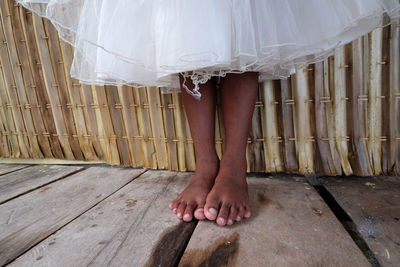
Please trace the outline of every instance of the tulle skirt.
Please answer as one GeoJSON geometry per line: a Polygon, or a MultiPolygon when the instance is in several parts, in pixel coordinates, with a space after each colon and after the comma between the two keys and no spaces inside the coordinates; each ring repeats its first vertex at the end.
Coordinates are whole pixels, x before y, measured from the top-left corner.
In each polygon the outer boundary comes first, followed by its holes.
{"type": "Polygon", "coordinates": [[[110,85],[153,86],[179,88],[179,74],[192,79],[195,88],[184,88],[195,97],[200,98],[201,94],[198,85],[205,82],[214,76],[223,76],[230,73],[258,71],[260,80],[286,78],[295,72],[297,68],[320,61],[333,54],[334,49],[349,42],[398,17],[400,13],[399,0],[193,0],[16,0],[23,6],[52,21],[58,31],[61,38],[75,47],[73,62],[70,72],[71,76],[86,84],[110,85]]]}

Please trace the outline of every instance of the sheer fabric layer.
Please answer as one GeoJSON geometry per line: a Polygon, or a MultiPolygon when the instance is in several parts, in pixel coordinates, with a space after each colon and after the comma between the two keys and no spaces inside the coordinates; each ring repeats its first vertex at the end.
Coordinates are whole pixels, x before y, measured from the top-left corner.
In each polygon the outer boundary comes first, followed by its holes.
{"type": "MultiPolygon", "coordinates": [[[[207,0],[89,0],[16,0],[23,6],[52,21],[59,33],[60,37],[75,47],[74,59],[70,72],[72,77],[89,84],[108,85],[155,86],[179,88],[178,74],[182,72],[185,77],[190,77],[196,85],[203,83],[213,76],[223,76],[229,73],[256,71],[260,73],[260,80],[285,78],[294,73],[299,67],[322,60],[333,54],[334,49],[351,41],[400,16],[400,5],[398,0],[207,0]]],[[[195,90],[188,90],[193,96],[200,98],[201,94],[196,86],[195,90]]]]}

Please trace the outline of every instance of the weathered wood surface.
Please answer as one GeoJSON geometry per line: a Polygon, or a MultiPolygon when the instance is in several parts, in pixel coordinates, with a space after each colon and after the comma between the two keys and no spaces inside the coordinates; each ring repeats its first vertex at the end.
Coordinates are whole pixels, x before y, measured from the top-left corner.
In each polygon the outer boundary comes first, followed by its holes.
{"type": "Polygon", "coordinates": [[[369,263],[327,206],[315,191],[300,178],[296,181],[287,180],[248,178],[253,216],[247,221],[243,221],[231,227],[220,227],[211,222],[199,222],[190,240],[179,266],[370,266],[369,263]]]}
{"type": "Polygon", "coordinates": [[[17,164],[19,165],[13,164],[0,164],[0,175],[2,175],[8,173],[24,168],[25,168],[29,165],[23,165],[17,164]]]}
{"type": "Polygon", "coordinates": [[[359,231],[382,266],[399,266],[400,257],[400,177],[384,177],[364,178],[340,178],[331,179],[329,178],[321,179],[322,183],[334,197],[336,200],[352,219],[356,225],[359,231]]]}
{"type": "Polygon", "coordinates": [[[10,266],[29,266],[33,265],[48,266],[137,266],[175,266],[182,251],[197,223],[181,223],[169,209],[167,204],[188,184],[191,173],[178,173],[167,171],[148,171],[108,198],[70,223],[62,229],[41,242],[13,262],[10,266]]]}
{"type": "MultiPolygon", "coordinates": [[[[0,205],[0,265],[23,266],[178,266],[278,266],[371,266],[366,258],[315,190],[302,177],[248,178],[253,216],[231,227],[221,227],[210,221],[186,223],[180,221],[168,208],[168,203],[184,189],[193,174],[167,171],[155,171],[108,166],[104,167],[39,165],[24,168],[0,176],[0,197],[2,193],[1,180],[5,177],[12,177],[25,187],[25,192],[0,205]]],[[[323,183],[353,219],[359,231],[383,266],[395,266],[400,260],[399,246],[400,192],[400,180],[396,177],[387,177],[355,179],[347,178],[322,179],[323,183]]]]}
{"type": "Polygon", "coordinates": [[[0,176],[0,203],[4,202],[28,191],[30,191],[47,184],[52,182],[79,170],[83,169],[82,167],[74,166],[43,165],[37,165],[31,167],[25,168],[6,174],[0,176]]]}
{"type": "MultiPolygon", "coordinates": [[[[92,167],[81,172],[77,173],[11,200],[1,205],[0,206],[0,265],[8,263],[26,251],[40,241],[44,239],[97,204],[144,172],[142,169],[117,168],[111,167],[92,167]]],[[[67,254],[66,250],[62,251],[67,254]]]]}

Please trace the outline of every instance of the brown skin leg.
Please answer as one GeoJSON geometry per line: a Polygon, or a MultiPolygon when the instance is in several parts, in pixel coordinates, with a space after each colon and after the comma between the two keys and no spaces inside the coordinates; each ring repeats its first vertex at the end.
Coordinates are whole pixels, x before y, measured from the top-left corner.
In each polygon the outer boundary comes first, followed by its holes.
{"type": "MultiPolygon", "coordinates": [[[[182,98],[190,129],[195,149],[196,163],[196,168],[195,173],[190,183],[184,191],[174,200],[170,203],[169,207],[176,214],[178,218],[187,221],[191,221],[194,215],[197,219],[202,220],[206,218],[204,214],[204,207],[207,195],[210,191],[214,183],[218,170],[219,160],[215,148],[215,123],[216,99],[215,80],[213,79],[200,86],[200,91],[202,95],[199,101],[189,94],[181,87],[182,94],[182,98]]],[[[191,79],[186,79],[185,83],[191,90],[194,86],[191,79]]],[[[180,76],[181,86],[183,80],[180,76]]]]}
{"type": "Polygon", "coordinates": [[[252,72],[247,72],[242,74],[229,74],[225,77],[221,79],[221,102],[226,135],[226,144],[224,153],[221,160],[219,170],[213,187],[207,197],[204,209],[205,216],[210,220],[216,220],[217,224],[222,225],[231,225],[235,221],[239,221],[243,218],[249,218],[251,215],[249,204],[248,190],[246,178],[246,159],[245,155],[247,141],[258,90],[258,73],[252,72]]]}

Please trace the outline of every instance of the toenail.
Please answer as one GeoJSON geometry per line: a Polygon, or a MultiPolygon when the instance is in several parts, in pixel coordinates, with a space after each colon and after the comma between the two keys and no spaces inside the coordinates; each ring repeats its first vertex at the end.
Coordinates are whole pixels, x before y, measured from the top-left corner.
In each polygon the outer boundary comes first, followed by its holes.
{"type": "Polygon", "coordinates": [[[218,217],[218,221],[222,224],[226,223],[225,222],[224,218],[220,217],[219,219],[218,217]]]}
{"type": "Polygon", "coordinates": [[[173,212],[176,213],[177,208],[175,208],[174,207],[173,212]]]}
{"type": "Polygon", "coordinates": [[[211,208],[208,210],[211,214],[216,215],[217,214],[217,210],[215,208],[211,208]]]}
{"type": "Polygon", "coordinates": [[[228,225],[232,225],[233,223],[232,219],[228,219],[228,225]]]}
{"type": "Polygon", "coordinates": [[[241,217],[239,216],[237,216],[236,221],[240,221],[241,219],[241,217]]]}
{"type": "Polygon", "coordinates": [[[190,217],[190,215],[188,214],[186,214],[182,217],[185,219],[189,219],[190,217]]]}
{"type": "Polygon", "coordinates": [[[181,213],[178,213],[177,216],[180,217],[181,217],[181,213]]]}

